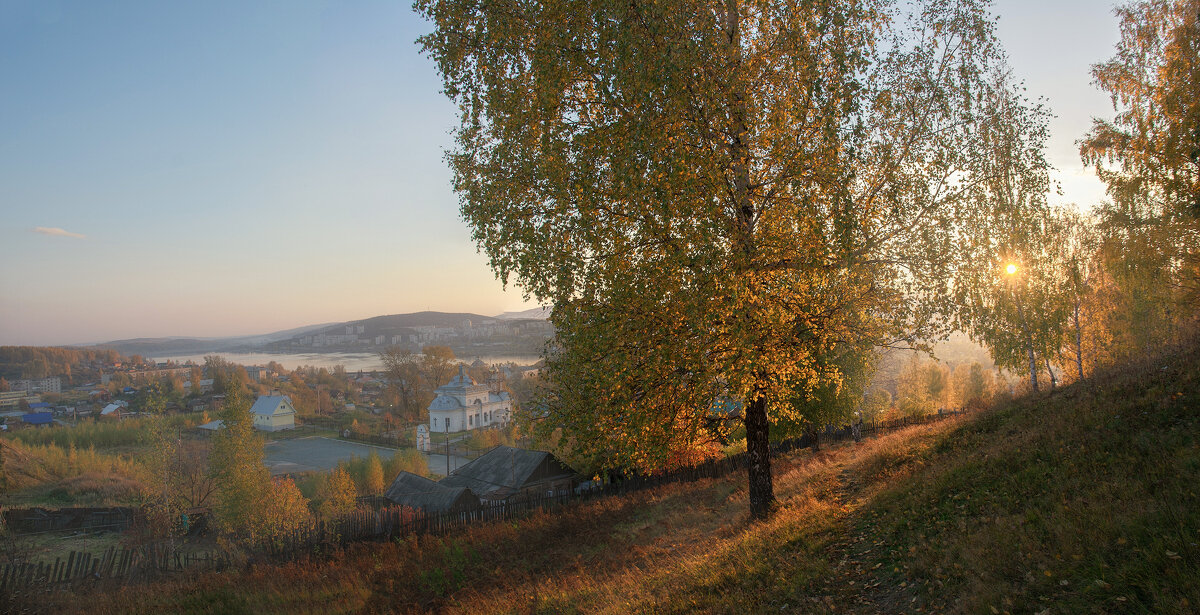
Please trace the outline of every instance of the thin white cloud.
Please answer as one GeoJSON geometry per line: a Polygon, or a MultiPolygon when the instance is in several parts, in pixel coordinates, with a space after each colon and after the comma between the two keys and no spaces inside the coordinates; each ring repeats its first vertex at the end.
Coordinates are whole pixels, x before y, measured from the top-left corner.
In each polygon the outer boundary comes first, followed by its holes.
{"type": "Polygon", "coordinates": [[[47,235],[83,239],[87,237],[82,234],[67,231],[63,229],[55,227],[34,227],[33,232],[47,235]]]}

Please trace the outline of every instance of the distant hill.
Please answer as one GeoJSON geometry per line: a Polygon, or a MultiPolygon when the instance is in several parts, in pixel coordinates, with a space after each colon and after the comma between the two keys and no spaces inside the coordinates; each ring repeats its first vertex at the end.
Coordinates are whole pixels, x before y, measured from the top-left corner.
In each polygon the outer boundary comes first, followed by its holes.
{"type": "Polygon", "coordinates": [[[318,324],[258,335],[209,338],[177,336],[172,337],[124,339],[95,344],[88,347],[115,350],[126,355],[152,356],[245,351],[291,351],[301,347],[310,351],[374,350],[381,346],[391,345],[394,336],[407,340],[425,328],[453,329],[461,333],[442,337],[451,341],[431,341],[427,343],[461,344],[462,340],[473,339],[473,335],[461,332],[490,328],[508,329],[501,333],[492,332],[485,337],[496,342],[484,351],[494,354],[541,349],[539,340],[545,338],[549,308],[534,308],[518,312],[507,312],[498,316],[486,316],[474,313],[451,313],[431,311],[378,316],[359,320],[318,324]],[[313,345],[312,337],[328,336],[336,340],[313,345]],[[383,344],[375,343],[382,338],[383,344]]]}
{"type": "Polygon", "coordinates": [[[183,337],[138,338],[110,341],[86,346],[92,348],[115,350],[125,355],[162,355],[225,351],[240,348],[250,348],[257,347],[281,340],[286,340],[305,333],[330,327],[336,323],[323,323],[258,335],[222,337],[215,338],[183,337]]]}
{"type": "Polygon", "coordinates": [[[386,332],[397,329],[420,327],[451,327],[458,326],[467,321],[477,324],[493,318],[473,313],[448,313],[432,311],[424,311],[415,313],[380,316],[359,320],[345,322],[328,327],[325,331],[332,331],[339,327],[364,325],[367,333],[377,332],[386,332]]]}
{"type": "Polygon", "coordinates": [[[494,317],[503,320],[526,319],[533,319],[544,320],[549,319],[552,308],[548,306],[544,307],[538,307],[516,312],[506,312],[494,317]]]}

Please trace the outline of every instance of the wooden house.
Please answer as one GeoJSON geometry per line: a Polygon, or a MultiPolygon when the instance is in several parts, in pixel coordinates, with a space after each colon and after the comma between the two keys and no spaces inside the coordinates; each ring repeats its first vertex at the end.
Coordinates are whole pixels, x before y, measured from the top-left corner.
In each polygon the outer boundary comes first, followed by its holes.
{"type": "Polygon", "coordinates": [[[534,497],[569,494],[579,479],[576,472],[548,452],[522,449],[505,446],[497,446],[478,458],[460,467],[438,482],[443,485],[468,488],[482,500],[495,502],[534,497]]]}

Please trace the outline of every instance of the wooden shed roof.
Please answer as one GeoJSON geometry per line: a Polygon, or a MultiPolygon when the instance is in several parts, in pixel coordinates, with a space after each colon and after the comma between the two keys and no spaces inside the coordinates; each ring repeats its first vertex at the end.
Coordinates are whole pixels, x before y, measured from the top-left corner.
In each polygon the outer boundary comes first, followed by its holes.
{"type": "Polygon", "coordinates": [[[418,475],[402,470],[384,493],[385,497],[397,504],[429,512],[442,512],[474,509],[480,505],[479,498],[466,488],[443,485],[418,475]]]}

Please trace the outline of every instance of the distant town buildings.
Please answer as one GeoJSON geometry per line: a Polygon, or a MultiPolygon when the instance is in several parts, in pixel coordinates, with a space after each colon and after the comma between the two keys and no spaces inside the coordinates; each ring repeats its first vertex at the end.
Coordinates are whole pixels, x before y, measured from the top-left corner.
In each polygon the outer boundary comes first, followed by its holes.
{"type": "MultiPolygon", "coordinates": [[[[213,392],[214,383],[214,379],[202,379],[198,381],[199,385],[199,392],[202,394],[213,392]]],[[[185,393],[192,393],[193,384],[190,380],[182,383],[182,388],[185,393]]]]}
{"type": "Polygon", "coordinates": [[[24,392],[33,394],[44,393],[61,393],[61,378],[56,376],[39,379],[21,379],[10,382],[10,390],[16,392],[24,392]]]}
{"type": "Polygon", "coordinates": [[[14,407],[19,405],[22,400],[30,404],[35,403],[40,401],[40,397],[23,391],[14,391],[0,392],[0,407],[14,407]]]}
{"type": "Polygon", "coordinates": [[[131,369],[121,371],[134,381],[145,381],[158,380],[163,378],[176,376],[182,378],[188,378],[193,367],[189,365],[179,366],[170,366],[165,363],[161,363],[154,366],[142,369],[131,369]]]}
{"type": "Polygon", "coordinates": [[[250,379],[255,382],[260,382],[267,377],[273,375],[272,371],[266,367],[256,366],[246,366],[245,371],[250,379]]]}

